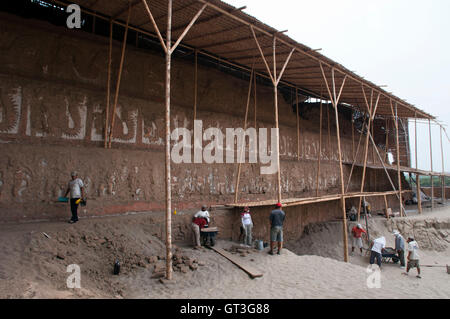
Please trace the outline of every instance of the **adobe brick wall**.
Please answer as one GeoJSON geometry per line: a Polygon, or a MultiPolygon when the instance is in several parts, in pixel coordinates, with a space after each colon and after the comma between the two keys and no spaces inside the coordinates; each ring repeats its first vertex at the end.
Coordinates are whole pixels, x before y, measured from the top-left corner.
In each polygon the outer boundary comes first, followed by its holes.
{"type": "MultiPolygon", "coordinates": [[[[68,218],[68,207],[54,201],[65,192],[71,170],[76,170],[85,182],[89,199],[88,206],[80,213],[88,216],[123,213],[133,211],[162,211],[164,206],[164,59],[158,54],[127,46],[114,132],[113,149],[103,150],[104,121],[106,98],[108,39],[78,31],[71,31],[40,21],[26,20],[0,12],[0,49],[2,61],[0,65],[0,221],[14,221],[68,218]]],[[[291,106],[280,95],[279,106],[282,193],[283,198],[313,196],[317,187],[322,195],[339,193],[339,169],[334,112],[331,112],[331,150],[327,146],[327,128],[325,120],[322,129],[324,139],[319,184],[316,186],[316,177],[319,135],[319,110],[310,110],[300,119],[301,135],[300,161],[297,161],[296,119],[291,106]]],[[[202,119],[204,128],[217,127],[225,133],[225,128],[243,127],[248,82],[223,73],[216,69],[200,66],[198,74],[198,104],[197,119],[202,119]]],[[[230,203],[234,198],[237,164],[172,164],[173,208],[191,209],[203,203],[212,204],[230,203]]],[[[174,59],[172,71],[172,93],[171,128],[182,127],[192,128],[194,82],[194,65],[180,59],[174,59]]],[[[264,200],[276,197],[276,175],[259,175],[260,164],[244,164],[242,168],[240,200],[264,200]]],[[[257,126],[271,129],[274,125],[272,88],[259,85],[257,89],[258,101],[257,126]]],[[[352,144],[351,123],[340,114],[343,161],[352,161],[352,144]]],[[[365,190],[391,190],[390,185],[382,170],[368,170],[365,190]]],[[[317,213],[321,219],[334,217],[333,204],[298,208],[300,216],[317,213]]],[[[120,43],[114,43],[112,78],[115,84],[120,58],[120,43]]],[[[355,167],[349,191],[359,191],[362,170],[355,167]]],[[[351,167],[344,164],[344,178],[346,182],[351,167]]],[[[380,209],[385,205],[381,198],[380,209]]],[[[359,160],[364,155],[359,151],[359,160]]]]}

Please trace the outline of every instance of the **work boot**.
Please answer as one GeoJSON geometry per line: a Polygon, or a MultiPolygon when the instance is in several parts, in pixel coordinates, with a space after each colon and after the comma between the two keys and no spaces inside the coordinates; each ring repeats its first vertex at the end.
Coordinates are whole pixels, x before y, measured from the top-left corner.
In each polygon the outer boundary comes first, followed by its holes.
{"type": "Polygon", "coordinates": [[[271,255],[274,255],[273,251],[271,249],[268,253],[271,255]]]}

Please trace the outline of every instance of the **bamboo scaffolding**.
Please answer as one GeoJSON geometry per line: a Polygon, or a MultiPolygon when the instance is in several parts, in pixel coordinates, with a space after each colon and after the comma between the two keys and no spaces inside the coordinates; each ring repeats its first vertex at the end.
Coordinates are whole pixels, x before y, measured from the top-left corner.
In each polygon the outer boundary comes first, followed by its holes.
{"type": "MultiPolygon", "coordinates": [[[[380,97],[380,94],[378,94],[375,106],[373,104],[373,91],[372,89],[370,103],[369,105],[365,91],[364,86],[362,86],[362,90],[364,97],[364,98],[369,115],[369,122],[367,128],[367,133],[365,146],[365,150],[363,170],[361,185],[361,193],[362,193],[364,189],[366,170],[367,166],[368,152],[369,141],[370,129],[371,126],[377,110],[380,97]]],[[[358,212],[358,222],[360,219],[361,204],[362,198],[359,199],[358,212]]]]}
{"type": "Polygon", "coordinates": [[[354,112],[352,109],[352,118],[351,122],[352,130],[352,155],[354,159],[356,155],[355,154],[355,149],[354,132],[354,112]]]}
{"type": "Polygon", "coordinates": [[[352,165],[348,179],[347,186],[345,192],[348,192],[348,190],[350,183],[352,175],[355,165],[355,164],[357,160],[357,155],[358,157],[361,142],[363,133],[364,130],[362,128],[360,135],[358,144],[357,148],[356,153],[354,156],[353,162],[352,165]]]}
{"type": "Polygon", "coordinates": [[[329,107],[327,104],[327,121],[328,139],[328,160],[330,160],[332,159],[332,155],[331,138],[331,133],[330,116],[329,107]]]}
{"type": "Polygon", "coordinates": [[[280,157],[279,138],[278,103],[278,85],[289,62],[294,52],[294,47],[290,52],[287,58],[284,63],[282,68],[280,72],[277,77],[276,52],[276,45],[277,37],[273,36],[273,71],[271,71],[253,28],[253,26],[250,26],[250,30],[256,43],[258,49],[260,53],[262,59],[266,67],[268,73],[272,81],[274,89],[274,95],[275,117],[275,125],[277,133],[276,141],[277,163],[277,175],[278,201],[281,202],[281,174],[280,157]]]}
{"type": "MultiPolygon", "coordinates": [[[[242,161],[244,157],[245,159],[245,135],[243,135],[243,139],[241,149],[239,155],[240,155],[240,159],[238,163],[237,175],[235,187],[235,203],[237,203],[238,199],[239,192],[239,188],[241,169],[242,161]]],[[[253,71],[250,76],[249,85],[247,98],[246,105],[246,109],[244,119],[244,132],[247,128],[247,123],[249,107],[251,94],[253,75],[253,71]]]]}
{"type": "MultiPolygon", "coordinates": [[[[297,198],[292,198],[282,200],[283,207],[297,206],[302,205],[313,204],[330,201],[340,200],[344,197],[346,199],[350,198],[369,197],[386,196],[393,195],[397,195],[399,191],[386,191],[382,192],[366,192],[362,193],[358,192],[352,193],[348,193],[343,196],[339,194],[321,196],[319,197],[297,198]]],[[[266,200],[264,201],[247,202],[241,203],[236,203],[228,204],[225,206],[234,207],[243,207],[272,206],[276,204],[276,200],[266,200]]],[[[413,192],[410,190],[403,190],[402,193],[408,193],[413,192]]]]}
{"type": "Polygon", "coordinates": [[[122,47],[121,57],[118,76],[117,81],[114,102],[112,116],[109,133],[109,137],[108,148],[112,148],[111,147],[113,136],[115,120],[115,116],[118,100],[120,87],[123,68],[127,38],[128,35],[129,21],[131,13],[131,5],[129,4],[128,14],[127,19],[123,42],[122,47]]]}
{"type": "Polygon", "coordinates": [[[336,95],[336,90],[335,75],[334,68],[331,69],[332,86],[333,92],[332,94],[321,63],[320,66],[324,81],[331,101],[335,111],[336,129],[338,145],[338,151],[340,170],[341,196],[341,206],[343,217],[343,232],[344,254],[344,261],[348,263],[348,245],[347,224],[347,220],[345,206],[345,193],[344,184],[343,169],[341,148],[340,133],[339,121],[338,112],[338,105],[347,77],[345,76],[342,82],[338,95],[336,95]]]}

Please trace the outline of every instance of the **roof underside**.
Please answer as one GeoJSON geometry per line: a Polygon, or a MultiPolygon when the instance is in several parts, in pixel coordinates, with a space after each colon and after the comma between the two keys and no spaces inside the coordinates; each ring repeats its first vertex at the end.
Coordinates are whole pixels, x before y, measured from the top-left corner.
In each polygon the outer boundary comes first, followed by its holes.
{"type": "MultiPolygon", "coordinates": [[[[282,78],[282,83],[310,92],[312,96],[328,98],[328,94],[320,67],[322,63],[330,88],[332,88],[331,68],[335,68],[336,90],[337,94],[344,78],[347,77],[343,91],[339,102],[347,104],[363,112],[367,111],[366,102],[363,92],[363,86],[368,103],[372,100],[374,106],[379,92],[380,94],[376,115],[390,117],[394,115],[392,111],[397,104],[397,115],[402,118],[427,118],[434,119],[434,117],[415,107],[343,67],[339,64],[306,46],[296,42],[292,39],[236,8],[218,0],[185,0],[181,1],[173,1],[172,18],[172,39],[176,40],[183,32],[185,28],[205,3],[209,4],[182,41],[182,45],[225,60],[246,69],[251,69],[254,63],[255,72],[268,75],[267,69],[259,52],[251,31],[250,26],[254,28],[256,36],[270,68],[273,69],[273,35],[277,37],[276,56],[278,74],[282,68],[284,62],[293,48],[296,48],[282,78]]],[[[126,21],[130,2],[131,8],[130,25],[131,27],[156,36],[155,30],[141,0],[70,0],[70,3],[77,3],[86,11],[122,22],[126,21]]],[[[148,5],[163,36],[164,36],[167,24],[168,0],[147,0],[148,5]]],[[[59,4],[69,4],[65,1],[49,0],[59,4]]]]}

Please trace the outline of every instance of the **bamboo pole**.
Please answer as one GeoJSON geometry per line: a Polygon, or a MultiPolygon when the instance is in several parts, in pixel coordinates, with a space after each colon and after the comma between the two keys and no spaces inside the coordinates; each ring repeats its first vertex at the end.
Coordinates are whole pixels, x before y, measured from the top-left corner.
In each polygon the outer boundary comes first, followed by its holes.
{"type": "Polygon", "coordinates": [[[386,195],[382,195],[384,196],[385,207],[386,213],[386,218],[389,219],[388,206],[387,198],[386,195]]]}
{"type": "Polygon", "coordinates": [[[352,128],[352,154],[354,160],[355,158],[355,149],[354,132],[354,112],[352,109],[352,118],[351,122],[352,128]]]}
{"type": "MultiPolygon", "coordinates": [[[[277,141],[276,145],[277,155],[277,166],[278,170],[277,171],[278,193],[278,202],[282,203],[281,202],[281,175],[280,158],[279,135],[279,130],[278,107],[278,100],[277,83],[274,83],[274,95],[275,117],[275,125],[277,132],[277,141]]],[[[276,79],[277,77],[276,70],[277,72],[276,65],[276,37],[274,37],[273,40],[273,78],[276,79]]]]}
{"type": "Polygon", "coordinates": [[[111,76],[112,54],[112,43],[113,25],[112,21],[110,21],[110,25],[109,46],[108,62],[107,83],[107,88],[106,107],[105,116],[104,137],[104,149],[108,148],[108,144],[109,122],[110,97],[111,85],[111,76]]]}
{"type": "MultiPolygon", "coordinates": [[[[254,72],[253,81],[254,81],[253,85],[254,89],[254,127],[256,131],[257,132],[258,132],[257,121],[257,94],[256,83],[257,85],[256,76],[257,76],[255,70],[254,72]]],[[[255,153],[259,152],[258,151],[258,146],[256,142],[255,144],[255,153]]]]}
{"type": "Polygon", "coordinates": [[[442,201],[445,202],[445,181],[444,172],[445,174],[444,165],[444,157],[443,146],[442,131],[442,127],[440,124],[440,138],[441,154],[442,172],[443,175],[441,177],[442,188],[441,195],[442,201]]]}
{"type": "Polygon", "coordinates": [[[296,87],[295,91],[296,97],[296,106],[297,130],[297,159],[299,162],[300,158],[300,132],[299,115],[299,107],[298,94],[298,90],[296,87]]]}
{"type": "Polygon", "coordinates": [[[338,145],[338,151],[340,171],[341,193],[341,205],[343,220],[343,232],[344,254],[344,261],[348,263],[348,243],[347,224],[347,220],[345,206],[345,193],[344,184],[343,169],[341,148],[340,137],[340,130],[339,123],[338,108],[339,100],[345,84],[347,77],[344,77],[340,90],[338,95],[336,95],[336,90],[335,75],[334,68],[331,69],[332,73],[331,72],[333,94],[331,91],[321,63],[320,66],[323,78],[326,85],[329,96],[335,111],[336,129],[338,145]]]}
{"type": "MultiPolygon", "coordinates": [[[[243,155],[245,159],[245,135],[243,135],[243,139],[241,149],[239,155],[240,153],[240,159],[238,164],[238,168],[236,181],[235,188],[235,201],[233,202],[237,203],[238,200],[240,177],[243,155]]],[[[245,115],[244,120],[244,131],[247,129],[247,125],[248,113],[250,101],[253,77],[254,75],[252,70],[250,77],[246,107],[245,115]]]]}
{"type": "Polygon", "coordinates": [[[330,116],[329,107],[327,103],[327,120],[328,138],[328,159],[331,160],[332,158],[331,138],[331,133],[330,116]]]}
{"type": "MultiPolygon", "coordinates": [[[[399,128],[397,110],[397,103],[395,106],[395,118],[396,138],[396,146],[397,160],[396,158],[397,166],[398,184],[399,194],[400,212],[400,216],[403,217],[404,215],[402,203],[402,190],[401,179],[400,164],[400,160],[399,139],[399,128]]],[[[392,100],[391,102],[391,109],[392,107],[392,100]]]]}
{"type": "Polygon", "coordinates": [[[197,107],[198,89],[198,52],[196,48],[195,53],[195,61],[194,80],[194,113],[193,118],[194,122],[192,123],[195,123],[196,117],[197,107]]]}
{"type": "MultiPolygon", "coordinates": [[[[431,126],[431,122],[432,121],[428,120],[429,125],[429,129],[430,153],[430,160],[431,172],[433,172],[433,166],[432,147],[432,141],[431,126]]],[[[431,207],[432,211],[434,207],[434,190],[433,175],[431,175],[431,207]]]]}
{"type": "MultiPolygon", "coordinates": [[[[418,203],[418,208],[419,214],[422,214],[421,194],[420,183],[420,174],[419,176],[416,172],[415,177],[416,175],[416,186],[417,190],[416,191],[416,195],[418,203]]],[[[417,120],[416,111],[415,114],[415,167],[417,172],[418,167],[417,144],[417,120]]]]}
{"type": "Polygon", "coordinates": [[[111,147],[113,136],[115,120],[115,116],[118,100],[122,74],[125,55],[126,44],[127,40],[129,23],[131,12],[131,6],[129,2],[129,6],[127,19],[122,48],[120,64],[115,93],[115,94],[112,117],[109,134],[109,139],[108,148],[112,148],[111,147]]]}
{"type": "Polygon", "coordinates": [[[171,80],[171,39],[172,17],[172,0],[168,0],[167,32],[166,37],[166,46],[167,50],[166,55],[166,71],[165,94],[165,168],[165,175],[166,197],[166,278],[171,281],[173,272],[172,265],[172,243],[171,210],[171,179],[170,134],[170,126],[171,80]]]}
{"type": "Polygon", "coordinates": [[[386,141],[385,146],[386,148],[385,153],[384,162],[388,162],[388,158],[389,142],[389,131],[390,133],[389,124],[389,120],[390,119],[386,118],[386,141]]]}
{"type": "Polygon", "coordinates": [[[318,160],[318,165],[316,183],[316,195],[318,198],[319,194],[319,188],[320,168],[321,159],[322,145],[322,100],[321,98],[320,107],[320,112],[319,137],[319,141],[318,160]]]}

